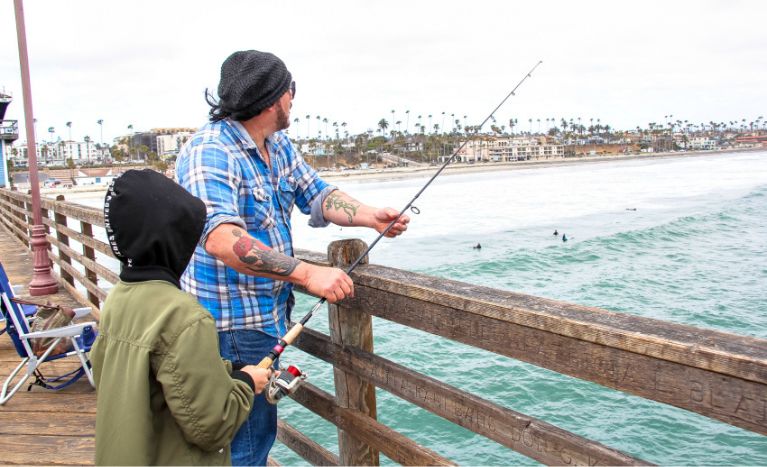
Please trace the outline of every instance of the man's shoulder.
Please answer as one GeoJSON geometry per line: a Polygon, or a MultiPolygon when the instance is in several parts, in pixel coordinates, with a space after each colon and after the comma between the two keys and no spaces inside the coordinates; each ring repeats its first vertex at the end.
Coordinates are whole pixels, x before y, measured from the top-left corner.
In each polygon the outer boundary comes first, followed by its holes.
{"type": "Polygon", "coordinates": [[[207,123],[196,132],[184,146],[179,153],[177,161],[177,167],[187,167],[186,163],[195,165],[201,163],[205,165],[210,164],[219,165],[223,162],[229,161],[244,156],[242,146],[234,129],[224,121],[207,123]]]}
{"type": "Polygon", "coordinates": [[[208,145],[215,146],[228,146],[236,143],[236,135],[233,129],[224,121],[217,121],[215,122],[209,122],[202,126],[190,139],[188,147],[192,147],[208,145]]]}

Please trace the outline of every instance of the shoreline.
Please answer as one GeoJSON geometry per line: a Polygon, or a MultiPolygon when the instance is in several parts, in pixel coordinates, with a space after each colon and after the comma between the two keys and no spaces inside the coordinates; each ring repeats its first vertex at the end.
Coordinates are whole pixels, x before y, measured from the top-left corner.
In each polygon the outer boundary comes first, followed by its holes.
{"type": "MultiPolygon", "coordinates": [[[[471,164],[465,163],[451,163],[445,169],[442,175],[454,175],[466,173],[476,173],[497,171],[516,170],[579,164],[650,159],[659,159],[695,157],[746,152],[756,152],[767,151],[767,148],[740,148],[726,150],[673,152],[638,154],[589,156],[543,160],[508,162],[483,162],[471,164]]],[[[336,171],[320,172],[321,177],[327,181],[350,180],[382,180],[382,181],[422,177],[433,175],[439,168],[441,164],[422,167],[407,167],[384,169],[353,170],[340,172],[336,171]]]]}
{"type": "MultiPolygon", "coordinates": [[[[505,162],[451,163],[445,169],[442,175],[456,175],[460,174],[529,169],[545,167],[556,167],[566,165],[638,160],[695,157],[746,152],[756,152],[767,151],[767,148],[740,148],[734,149],[707,151],[693,151],[615,155],[584,156],[578,157],[544,160],[505,162]]],[[[342,171],[324,171],[318,172],[324,181],[333,182],[346,180],[351,181],[385,181],[432,176],[438,170],[441,164],[416,167],[402,167],[383,169],[361,169],[342,171]]],[[[106,189],[106,185],[92,186],[94,185],[68,188],[41,188],[41,195],[51,197],[61,194],[73,196],[71,198],[85,197],[95,192],[102,192],[106,189]]]]}

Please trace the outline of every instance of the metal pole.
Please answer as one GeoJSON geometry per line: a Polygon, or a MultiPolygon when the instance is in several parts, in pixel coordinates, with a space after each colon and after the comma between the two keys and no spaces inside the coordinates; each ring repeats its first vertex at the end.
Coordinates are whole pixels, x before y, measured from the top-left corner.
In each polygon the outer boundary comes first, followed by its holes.
{"type": "Polygon", "coordinates": [[[34,296],[53,294],[58,291],[58,285],[51,273],[51,262],[47,254],[49,246],[46,236],[45,228],[42,223],[39,181],[37,168],[36,147],[32,106],[30,78],[25,26],[22,0],[14,0],[15,17],[17,30],[17,36],[22,84],[28,154],[29,175],[32,201],[33,224],[31,228],[31,242],[34,260],[33,265],[33,277],[29,285],[29,293],[34,296]]]}

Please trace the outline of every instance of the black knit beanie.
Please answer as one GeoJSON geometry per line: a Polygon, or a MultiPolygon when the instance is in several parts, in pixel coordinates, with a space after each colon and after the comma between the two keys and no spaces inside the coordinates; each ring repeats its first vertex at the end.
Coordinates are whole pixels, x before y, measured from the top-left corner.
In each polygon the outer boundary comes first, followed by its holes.
{"type": "Polygon", "coordinates": [[[283,61],[271,53],[252,50],[234,52],[222,63],[220,80],[218,88],[219,101],[218,105],[223,112],[232,116],[235,120],[242,121],[257,115],[277,101],[289,88],[292,81],[292,77],[283,61]]]}
{"type": "Polygon", "coordinates": [[[204,203],[172,180],[161,174],[149,169],[127,171],[112,181],[105,196],[104,211],[105,227],[108,240],[114,254],[124,264],[119,278],[127,282],[137,282],[149,280],[164,280],[178,286],[180,276],[184,271],[198,243],[206,221],[206,208],[204,203]]]}

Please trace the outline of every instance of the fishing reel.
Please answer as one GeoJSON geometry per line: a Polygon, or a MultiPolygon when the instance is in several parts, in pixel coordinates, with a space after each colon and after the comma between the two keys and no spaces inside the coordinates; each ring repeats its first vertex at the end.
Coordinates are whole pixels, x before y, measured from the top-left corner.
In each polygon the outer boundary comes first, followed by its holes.
{"type": "Polygon", "coordinates": [[[292,394],[307,380],[307,373],[302,373],[300,369],[295,365],[291,365],[286,369],[282,369],[278,377],[272,376],[266,388],[265,395],[267,401],[271,404],[276,405],[284,396],[292,394]]]}

